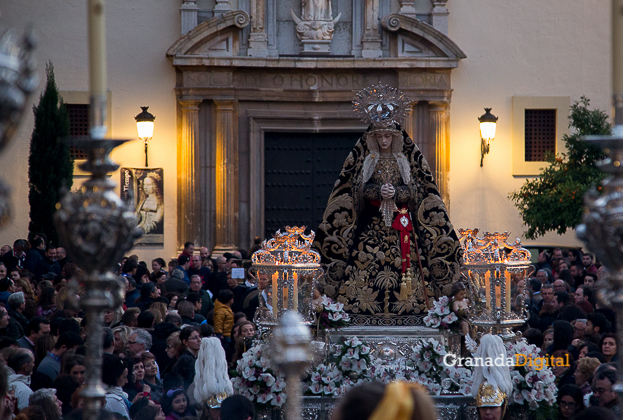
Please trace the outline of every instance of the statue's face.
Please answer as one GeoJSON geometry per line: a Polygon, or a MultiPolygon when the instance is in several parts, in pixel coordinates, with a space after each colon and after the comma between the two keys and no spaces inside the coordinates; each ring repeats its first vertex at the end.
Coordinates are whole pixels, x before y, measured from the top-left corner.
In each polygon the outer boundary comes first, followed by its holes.
{"type": "Polygon", "coordinates": [[[382,152],[386,152],[390,151],[392,143],[393,137],[392,133],[390,132],[378,132],[374,134],[379,146],[379,150],[382,152]]]}

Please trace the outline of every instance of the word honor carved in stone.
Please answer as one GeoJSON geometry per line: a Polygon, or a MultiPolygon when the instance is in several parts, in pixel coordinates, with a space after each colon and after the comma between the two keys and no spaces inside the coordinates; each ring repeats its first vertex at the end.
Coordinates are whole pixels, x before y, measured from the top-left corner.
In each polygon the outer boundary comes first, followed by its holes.
{"type": "Polygon", "coordinates": [[[340,20],[341,13],[333,20],[332,13],[331,0],[302,0],[302,17],[299,19],[291,8],[291,14],[296,25],[296,30],[297,36],[303,45],[303,53],[308,54],[326,54],[330,52],[330,45],[335,28],[335,24],[340,20]]]}

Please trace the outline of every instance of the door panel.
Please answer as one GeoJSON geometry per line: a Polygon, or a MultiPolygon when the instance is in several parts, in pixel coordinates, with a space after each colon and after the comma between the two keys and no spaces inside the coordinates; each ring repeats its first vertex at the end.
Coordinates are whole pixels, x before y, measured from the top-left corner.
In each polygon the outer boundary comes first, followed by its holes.
{"type": "Polygon", "coordinates": [[[321,221],[329,196],[342,168],[344,161],[362,133],[281,133],[267,132],[265,136],[265,198],[265,238],[271,238],[272,234],[288,225],[293,226],[307,226],[315,231],[321,221]]]}

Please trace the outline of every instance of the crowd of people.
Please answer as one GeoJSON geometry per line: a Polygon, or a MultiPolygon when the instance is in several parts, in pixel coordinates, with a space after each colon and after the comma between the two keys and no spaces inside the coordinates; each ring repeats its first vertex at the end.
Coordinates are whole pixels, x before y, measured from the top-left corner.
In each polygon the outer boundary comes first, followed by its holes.
{"type": "MultiPolygon", "coordinates": [[[[253,319],[260,302],[269,306],[267,292],[268,276],[247,271],[243,279],[232,278],[232,269],[239,267],[248,256],[243,250],[212,258],[207,247],[196,251],[189,241],[177,259],[167,262],[162,258],[155,258],[148,264],[134,256],[124,257],[118,267],[118,279],[127,288],[123,307],[104,311],[103,380],[106,392],[104,405],[111,418],[133,420],[248,419],[254,416],[253,405],[242,396],[233,396],[214,406],[195,400],[192,386],[197,373],[195,367],[204,337],[216,337],[223,349],[227,365],[232,370],[257,335],[253,319]]],[[[21,239],[0,248],[0,359],[7,382],[4,418],[55,420],[80,418],[86,369],[85,322],[82,312],[70,304],[68,283],[79,271],[61,247],[53,248],[42,233],[27,241],[21,239]]],[[[531,314],[522,334],[528,342],[542,349],[543,354],[569,360],[569,366],[553,366],[559,391],[558,404],[561,418],[570,418],[595,405],[619,415],[620,411],[613,387],[619,373],[614,312],[598,303],[594,291],[605,273],[591,254],[555,249],[552,256],[541,251],[536,269],[529,278],[513,278],[513,305],[525,305],[531,314]]],[[[314,301],[318,300],[322,287],[314,291],[314,301]]],[[[383,386],[375,391],[383,399],[383,386]]],[[[350,398],[357,398],[357,390],[350,398]]]]}
{"type": "MultiPolygon", "coordinates": [[[[106,393],[104,406],[113,418],[130,420],[241,419],[253,418],[253,404],[237,395],[214,404],[194,400],[193,383],[196,373],[195,366],[204,337],[216,337],[223,349],[223,359],[229,368],[235,368],[236,362],[251,345],[257,328],[252,321],[268,279],[262,276],[257,280],[250,272],[246,279],[232,279],[232,268],[237,268],[247,256],[243,250],[212,259],[207,247],[195,252],[193,243],[186,243],[181,255],[167,263],[162,257],[146,263],[135,256],[124,257],[118,266],[118,279],[126,288],[125,301],[121,307],[104,311],[102,378],[106,393]]],[[[64,248],[50,245],[43,233],[28,241],[21,239],[0,248],[0,362],[4,362],[7,386],[3,418],[54,420],[80,418],[86,377],[86,322],[79,308],[73,307],[69,282],[79,273],[79,268],[67,256],[64,248]]]]}
{"type": "Polygon", "coordinates": [[[610,308],[601,304],[596,295],[596,287],[606,274],[605,268],[596,262],[592,254],[573,249],[566,251],[556,247],[551,255],[545,251],[540,252],[534,272],[527,278],[513,278],[514,306],[525,305],[529,311],[529,320],[522,330],[527,342],[540,348],[544,356],[564,359],[564,366],[552,366],[558,388],[558,406],[560,417],[566,419],[577,416],[585,409],[596,406],[609,410],[609,418],[621,417],[621,410],[613,386],[617,379],[620,367],[618,362],[615,312],[610,308]]]}

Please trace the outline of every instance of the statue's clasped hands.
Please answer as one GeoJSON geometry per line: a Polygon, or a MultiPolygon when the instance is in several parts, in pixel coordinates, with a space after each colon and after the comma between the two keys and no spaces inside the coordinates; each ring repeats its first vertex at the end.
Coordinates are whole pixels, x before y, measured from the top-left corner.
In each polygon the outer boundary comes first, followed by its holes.
{"type": "Polygon", "coordinates": [[[381,188],[381,195],[383,199],[392,199],[394,196],[395,192],[395,188],[390,184],[383,184],[381,188]]]}

